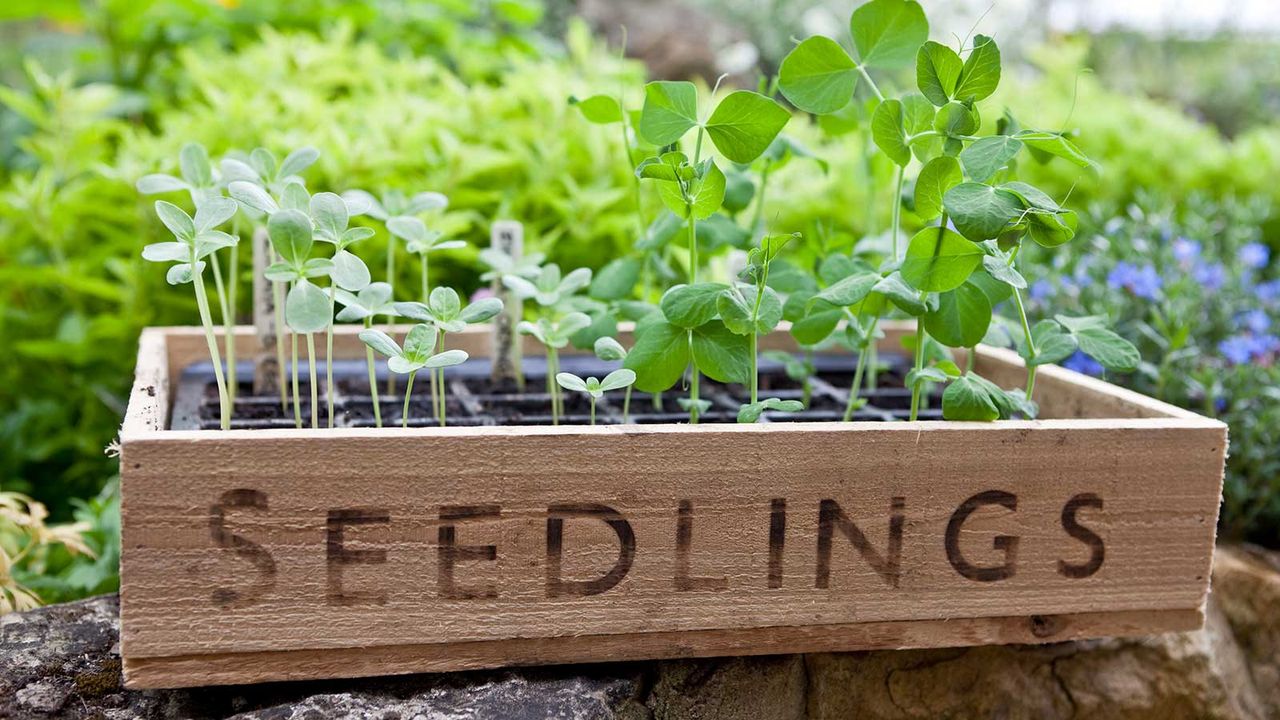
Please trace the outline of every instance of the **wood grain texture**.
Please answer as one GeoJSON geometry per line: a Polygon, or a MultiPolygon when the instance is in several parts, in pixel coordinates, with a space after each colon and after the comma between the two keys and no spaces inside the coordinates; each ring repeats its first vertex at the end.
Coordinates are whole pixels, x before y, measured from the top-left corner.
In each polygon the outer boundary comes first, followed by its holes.
{"type": "MultiPolygon", "coordinates": [[[[123,432],[122,642],[129,684],[139,687],[472,668],[504,664],[1032,641],[1059,637],[1027,637],[1029,617],[1065,618],[1061,638],[1188,629],[1197,624],[1207,590],[1226,443],[1225,425],[1064,370],[1044,367],[1037,383],[1041,403],[1069,416],[1035,421],[878,423],[210,431],[165,431],[168,377],[205,354],[198,328],[144,334],[137,385],[123,432]]],[[[1021,373],[1016,355],[981,347],[977,365],[988,377],[1021,373]]],[[[450,337],[454,346],[484,356],[491,336],[484,328],[450,337]]],[[[338,335],[335,355],[361,353],[352,333],[338,335]]],[[[774,334],[763,344],[786,349],[788,336],[774,334]]],[[[905,328],[891,326],[886,343],[895,343],[905,328]]]]}

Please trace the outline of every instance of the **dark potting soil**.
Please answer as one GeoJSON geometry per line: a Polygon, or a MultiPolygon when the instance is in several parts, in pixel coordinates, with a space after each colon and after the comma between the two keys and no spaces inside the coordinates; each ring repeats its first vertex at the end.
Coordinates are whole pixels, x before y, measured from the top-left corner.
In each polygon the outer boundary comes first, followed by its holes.
{"type": "MultiPolygon", "coordinates": [[[[474,359],[445,371],[447,422],[449,426],[552,425],[551,400],[546,385],[545,361],[539,357],[525,357],[523,367],[527,379],[523,390],[514,383],[493,384],[488,359],[474,359]]],[[[759,397],[806,401],[804,412],[766,412],[762,422],[841,421],[857,357],[838,354],[820,354],[812,357],[817,373],[809,381],[808,393],[802,384],[788,377],[779,362],[761,359],[759,397]]],[[[219,406],[210,362],[187,367],[176,387],[172,429],[218,429],[219,406]]],[[[853,414],[853,421],[895,421],[908,419],[911,393],[901,385],[910,363],[905,355],[881,354],[877,388],[859,393],[866,403],[853,414]]],[[[240,381],[233,409],[233,429],[296,428],[292,395],[285,403],[279,394],[253,395],[251,364],[242,362],[237,368],[240,381]]],[[[375,419],[365,363],[357,359],[334,362],[334,427],[374,427],[375,419]]],[[[690,416],[678,402],[689,394],[687,387],[679,386],[658,395],[633,391],[625,421],[639,424],[686,423],[690,416]]],[[[748,388],[719,383],[704,377],[700,381],[700,397],[712,404],[699,418],[702,423],[733,423],[740,405],[748,401],[748,388]]],[[[378,400],[384,426],[400,426],[406,377],[398,376],[389,388],[386,365],[380,362],[377,368],[378,400]]],[[[409,404],[409,427],[439,426],[433,410],[430,378],[422,373],[415,378],[409,404]]],[[[590,423],[590,403],[586,394],[561,390],[563,406],[560,425],[584,425],[590,423]]],[[[561,370],[582,376],[602,377],[619,366],[587,356],[567,356],[561,359],[561,370]]],[[[624,391],[612,391],[596,403],[596,423],[621,424],[624,420],[624,391]]],[[[299,378],[301,427],[311,427],[311,403],[307,367],[302,365],[299,378]]],[[[328,404],[323,367],[319,367],[317,417],[320,428],[328,425],[328,404]]],[[[926,397],[920,419],[941,419],[939,393],[926,397]]]]}

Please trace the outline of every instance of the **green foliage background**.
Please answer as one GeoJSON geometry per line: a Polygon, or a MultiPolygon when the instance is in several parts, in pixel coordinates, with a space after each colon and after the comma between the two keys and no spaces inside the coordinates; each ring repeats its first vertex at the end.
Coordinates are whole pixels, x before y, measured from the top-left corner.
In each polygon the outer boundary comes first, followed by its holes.
{"type": "MultiPolygon", "coordinates": [[[[580,25],[571,24],[561,44],[535,30],[544,17],[539,6],[525,2],[467,3],[332,2],[300,14],[284,2],[247,3],[229,10],[205,1],[119,2],[42,4],[38,10],[90,28],[83,45],[50,52],[51,65],[78,67],[80,74],[57,75],[1,52],[0,151],[0,349],[0,485],[44,500],[59,519],[91,516],[104,547],[94,575],[58,557],[40,569],[46,600],[101,590],[113,583],[113,460],[103,452],[115,434],[132,374],[137,334],[144,325],[194,324],[196,312],[183,288],[173,288],[138,255],[145,244],[162,240],[162,228],[132,184],[146,172],[171,172],[181,144],[197,140],[215,155],[264,145],[282,157],[290,148],[312,144],[324,153],[307,178],[314,189],[439,190],[451,197],[446,229],[472,245],[435,266],[439,278],[465,292],[478,286],[475,251],[487,243],[489,222],[501,217],[524,221],[528,244],[566,266],[598,267],[634,241],[635,215],[617,127],[590,125],[565,99],[621,91],[631,108],[638,108],[644,69],[598,45],[580,25]]],[[[1262,241],[1278,248],[1280,128],[1267,124],[1241,130],[1232,140],[1167,104],[1108,89],[1096,76],[1078,73],[1089,48],[1067,41],[1033,54],[1033,67],[1005,81],[996,97],[1015,115],[1075,131],[1078,146],[1104,165],[1096,177],[1059,162],[1023,170],[1027,180],[1105,219],[1129,206],[1144,188],[1174,202],[1196,192],[1211,202],[1249,196],[1262,209],[1248,216],[1262,241]]],[[[767,215],[773,228],[803,231],[809,248],[843,246],[887,228],[891,170],[882,157],[867,164],[868,137],[858,131],[838,135],[798,117],[785,131],[830,163],[825,173],[813,162],[793,161],[772,177],[767,215]]],[[[1272,451],[1234,466],[1229,490],[1245,498],[1272,484],[1272,451]]],[[[370,267],[381,267],[382,235],[362,248],[370,267]]],[[[38,11],[20,1],[0,10],[0,19],[38,11]]],[[[1101,298],[1084,311],[1108,312],[1101,298]]]]}

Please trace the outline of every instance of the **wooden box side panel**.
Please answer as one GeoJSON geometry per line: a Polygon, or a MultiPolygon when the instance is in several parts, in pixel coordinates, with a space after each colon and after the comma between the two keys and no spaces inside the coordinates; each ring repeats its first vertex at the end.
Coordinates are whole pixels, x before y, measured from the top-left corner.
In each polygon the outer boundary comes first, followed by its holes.
{"type": "Polygon", "coordinates": [[[1151,610],[1196,611],[1207,590],[1225,438],[1216,426],[1180,427],[1176,421],[1135,421],[1128,426],[1063,422],[981,426],[932,423],[928,428],[809,425],[788,427],[532,429],[453,429],[430,436],[391,430],[376,436],[278,437],[209,433],[195,440],[138,440],[125,447],[123,644],[130,658],[681,631],[1151,610]]]}

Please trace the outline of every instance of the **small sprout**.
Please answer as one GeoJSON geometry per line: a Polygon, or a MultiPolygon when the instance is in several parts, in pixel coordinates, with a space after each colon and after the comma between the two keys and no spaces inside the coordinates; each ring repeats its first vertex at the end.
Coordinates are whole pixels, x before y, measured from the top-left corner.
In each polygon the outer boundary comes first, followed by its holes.
{"type": "Polygon", "coordinates": [[[479,258],[489,269],[479,277],[483,282],[491,282],[496,279],[512,276],[530,280],[537,278],[541,271],[541,266],[545,258],[545,254],[537,252],[527,254],[517,259],[497,248],[489,247],[479,251],[479,258]]]}
{"type": "Polygon", "coordinates": [[[545,307],[556,307],[590,284],[593,271],[587,268],[579,268],[562,277],[560,267],[554,263],[542,267],[536,277],[532,281],[519,275],[504,275],[502,279],[504,285],[522,299],[532,299],[539,305],[545,307]]]}
{"type": "MultiPolygon", "coordinates": [[[[383,282],[376,282],[368,285],[355,294],[339,287],[335,299],[344,307],[336,316],[336,321],[345,322],[363,321],[365,329],[371,329],[373,318],[378,315],[395,316],[395,309],[392,300],[393,293],[390,285],[383,282]]],[[[366,362],[369,380],[370,394],[376,426],[382,428],[382,421],[379,396],[377,392],[375,367],[373,349],[366,346],[366,362]]]]}
{"type": "MultiPolygon", "coordinates": [[[[594,344],[594,353],[600,359],[606,361],[625,361],[628,354],[625,348],[613,337],[599,337],[594,344]]],[[[627,385],[624,397],[622,423],[629,423],[629,410],[633,383],[627,385]]]]}
{"type": "Polygon", "coordinates": [[[565,389],[587,393],[590,399],[590,424],[595,426],[596,414],[596,403],[608,391],[624,388],[629,388],[634,383],[636,376],[634,372],[623,367],[610,373],[602,380],[592,377],[583,379],[573,374],[565,372],[556,373],[555,378],[557,384],[565,389]]]}
{"type": "Polygon", "coordinates": [[[547,390],[551,403],[553,424],[558,425],[562,407],[558,386],[553,379],[558,371],[558,350],[568,345],[573,335],[591,324],[591,318],[583,312],[569,312],[557,320],[542,317],[536,322],[522,321],[517,327],[518,333],[535,337],[546,348],[547,368],[547,390]]]}
{"type": "Polygon", "coordinates": [[[742,423],[756,423],[763,413],[767,411],[798,412],[804,410],[804,404],[797,400],[783,400],[776,398],[768,398],[764,400],[742,405],[737,416],[737,422],[742,423]]]}
{"type": "Polygon", "coordinates": [[[381,330],[371,329],[362,330],[358,337],[371,349],[388,358],[388,368],[395,373],[408,375],[402,414],[402,427],[408,427],[409,407],[413,381],[418,371],[425,369],[440,369],[461,364],[468,359],[468,354],[460,349],[434,353],[437,341],[437,330],[432,324],[420,323],[412,327],[406,336],[403,349],[391,337],[381,330]]]}
{"type": "Polygon", "coordinates": [[[466,243],[460,240],[445,240],[441,232],[429,229],[418,217],[396,216],[387,220],[387,228],[395,236],[405,240],[409,251],[420,256],[422,298],[425,302],[429,297],[429,255],[434,252],[465,247],[466,243]]]}
{"type": "MultiPolygon", "coordinates": [[[[430,323],[439,330],[437,351],[443,351],[446,334],[460,332],[469,324],[482,323],[499,314],[503,308],[503,302],[497,298],[485,298],[474,302],[463,308],[458,293],[449,287],[437,287],[431,291],[428,303],[412,302],[395,303],[394,308],[397,315],[421,322],[430,323]]],[[[432,374],[433,409],[441,424],[445,425],[445,390],[442,370],[432,374]]]]}

